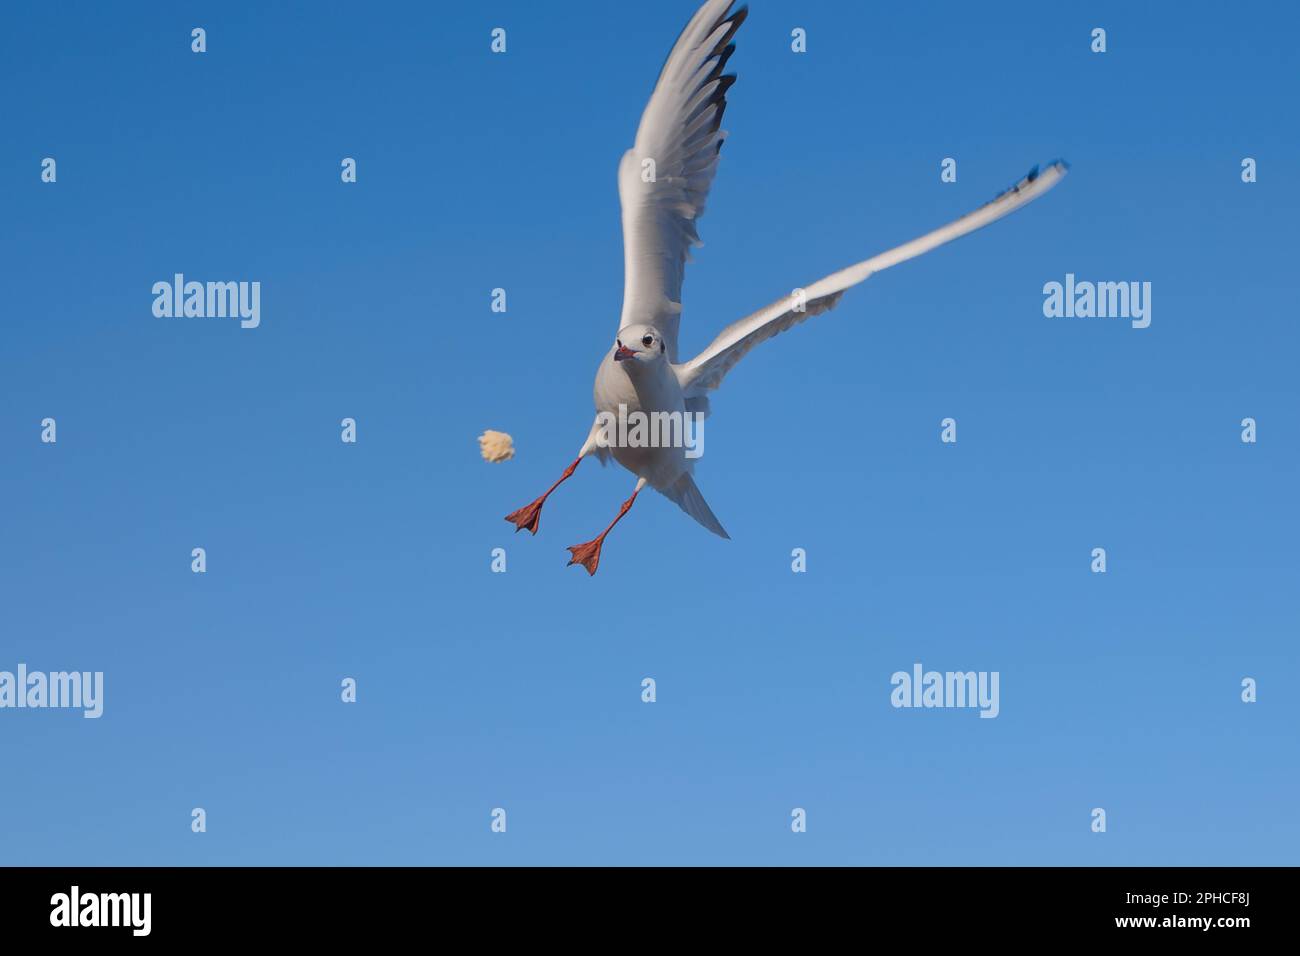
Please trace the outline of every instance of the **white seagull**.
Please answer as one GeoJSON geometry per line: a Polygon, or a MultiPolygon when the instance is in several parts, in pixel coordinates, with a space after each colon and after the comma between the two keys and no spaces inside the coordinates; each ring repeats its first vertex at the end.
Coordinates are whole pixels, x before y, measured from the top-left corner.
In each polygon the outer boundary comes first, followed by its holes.
{"type": "Polygon", "coordinates": [[[1017,184],[973,212],[919,238],[827,276],[728,326],[697,357],[679,363],[678,340],[683,274],[690,247],[700,243],[694,222],[703,212],[726,133],[720,127],[728,91],[737,77],[722,73],[735,48],[732,39],[747,16],[747,7],[731,10],[734,0],[706,0],[684,28],[666,61],[640,121],[633,147],[623,155],[618,171],[625,258],[624,300],[616,341],[598,368],[593,393],[598,416],[574,461],[542,496],[506,517],[515,527],[536,533],[544,500],[592,453],[604,463],[609,456],[638,477],[634,490],[607,528],[592,541],[570,547],[572,559],[595,575],[605,538],[648,483],[710,531],[728,538],[691,476],[694,464],[685,447],[640,447],[608,442],[610,417],[675,413],[681,421],[690,413],[708,414],[708,394],[752,347],[837,304],[844,292],[873,274],[927,252],[1005,216],[1044,194],[1066,174],[1067,165],[1060,161],[1032,171],[1017,184]]]}

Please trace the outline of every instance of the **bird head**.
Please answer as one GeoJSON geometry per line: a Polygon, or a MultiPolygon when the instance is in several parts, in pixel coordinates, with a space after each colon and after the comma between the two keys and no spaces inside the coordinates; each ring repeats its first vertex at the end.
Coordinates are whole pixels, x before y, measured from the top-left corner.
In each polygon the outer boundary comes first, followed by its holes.
{"type": "Polygon", "coordinates": [[[625,327],[618,333],[612,357],[616,363],[629,363],[629,369],[665,360],[666,354],[666,345],[660,332],[651,325],[636,324],[625,327]]]}

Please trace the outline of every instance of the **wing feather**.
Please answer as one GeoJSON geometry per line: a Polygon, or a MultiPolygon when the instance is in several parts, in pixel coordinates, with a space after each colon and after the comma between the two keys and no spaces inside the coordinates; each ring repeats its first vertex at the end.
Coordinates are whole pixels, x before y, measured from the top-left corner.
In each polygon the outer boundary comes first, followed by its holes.
{"type": "Polygon", "coordinates": [[[825,312],[834,307],[846,290],[877,272],[913,258],[993,222],[1033,201],[1055,185],[1066,173],[1068,166],[1059,160],[1040,173],[1037,166],[1022,180],[975,211],[924,236],[828,276],[768,306],[730,325],[697,357],[676,367],[679,379],[688,398],[718,387],[727,373],[755,346],[815,315],[825,312]]]}
{"type": "Polygon", "coordinates": [[[703,213],[726,133],[720,129],[728,92],[736,76],[722,73],[736,46],[731,41],[748,14],[745,6],[731,12],[732,0],[707,0],[686,25],[668,57],[640,121],[633,147],[621,159],[618,176],[624,238],[625,286],[620,328],[639,323],[656,325],[664,337],[670,360],[676,362],[683,275],[690,248],[700,242],[695,222],[703,213]]]}

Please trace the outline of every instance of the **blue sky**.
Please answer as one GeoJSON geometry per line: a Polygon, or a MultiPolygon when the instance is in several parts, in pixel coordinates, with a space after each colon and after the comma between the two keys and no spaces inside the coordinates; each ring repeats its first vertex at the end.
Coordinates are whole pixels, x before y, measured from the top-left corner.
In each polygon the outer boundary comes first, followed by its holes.
{"type": "Polygon", "coordinates": [[[576,1],[563,17],[546,4],[30,4],[7,9],[0,35],[0,255],[6,338],[0,353],[0,669],[104,671],[105,713],[0,710],[0,863],[47,864],[1235,864],[1294,863],[1299,846],[1296,382],[1294,6],[1263,3],[1245,14],[1217,4],[898,4],[757,0],[738,37],[723,159],[685,287],[682,354],[694,354],[725,324],[805,283],[973,210],[1038,162],[1068,157],[1072,175],[1026,211],[851,290],[836,310],[751,353],[715,397],[697,482],[734,540],[715,539],[665,500],[647,493],[609,539],[597,577],[566,567],[566,547],[604,528],[634,479],[590,461],[548,502],[537,538],[514,536],[502,516],[541,493],[572,458],[591,420],[591,376],[616,331],[623,280],[615,168],[692,0],[625,5],[576,1]],[[919,661],[928,669],[999,671],[1001,714],[891,708],[889,675],[919,661]],[[262,324],[153,317],[150,287],[174,275],[262,282],[262,324]],[[1069,273],[1091,280],[1152,282],[1152,324],[1044,317],[1042,286],[1069,273]],[[489,466],[474,441],[486,427],[513,434],[517,458],[489,466]],[[508,53],[489,53],[489,30],[507,29],[508,53]],[[358,183],[340,183],[342,157],[358,159],[358,183]],[[958,420],[958,443],[939,442],[940,419],[958,420]],[[1107,574],[1089,573],[1092,548],[1107,548],[1107,574]],[[208,573],[190,573],[191,548],[207,549],[208,573]],[[208,53],[190,52],[192,27],[207,28],[208,53]],[[490,573],[492,548],[507,548],[508,573],[490,573]],[[339,441],[341,418],[357,419],[358,443],[339,441]],[[57,418],[58,444],[39,442],[44,417],[57,418]],[[1242,157],[1258,160],[1258,183],[1240,182],[1242,157]],[[493,807],[507,809],[507,834],[489,832],[493,807]],[[808,833],[791,833],[791,808],[807,809],[808,833]],[[940,183],[942,158],[958,160],[958,182],[940,183]],[[190,832],[192,807],[207,810],[208,833],[190,832]],[[792,28],[807,29],[808,53],[790,52],[792,28]],[[1107,833],[1090,832],[1091,808],[1107,809],[1107,833]],[[345,676],[359,683],[357,704],[339,702],[345,676]],[[494,287],[508,290],[508,313],[488,309],[494,287]],[[1245,676],[1258,680],[1259,702],[1240,702],[1245,676]],[[1245,416],[1258,420],[1258,443],[1239,440],[1245,416]],[[794,547],[807,549],[808,573],[790,572],[794,547]],[[1089,52],[1095,26],[1107,29],[1107,53],[1089,52]],[[39,181],[45,156],[57,158],[57,183],[39,181]],[[657,703],[640,701],[645,676],[658,681],[657,703]]]}

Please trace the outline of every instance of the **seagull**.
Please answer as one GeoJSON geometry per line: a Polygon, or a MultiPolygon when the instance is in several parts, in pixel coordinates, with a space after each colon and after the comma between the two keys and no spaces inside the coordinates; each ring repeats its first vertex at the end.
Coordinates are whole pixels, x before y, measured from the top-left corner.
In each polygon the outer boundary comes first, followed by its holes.
{"type": "Polygon", "coordinates": [[[517,529],[537,533],[543,503],[589,454],[606,463],[611,456],[637,478],[634,490],[607,527],[594,540],[569,547],[571,561],[596,574],[605,538],[630,509],[647,483],[711,532],[729,538],[692,478],[695,460],[684,447],[610,441],[609,421],[616,416],[673,414],[682,419],[709,414],[709,392],[719,386],[729,371],[755,346],[836,305],[845,291],[876,273],[916,257],[1004,217],[1044,194],[1065,176],[1068,166],[1063,160],[1033,170],[1019,182],[973,212],[909,242],[831,274],[727,326],[698,356],[679,363],[678,340],[684,267],[691,247],[700,244],[695,221],[703,214],[726,134],[720,126],[735,75],[723,72],[735,49],[733,38],[747,17],[747,6],[732,10],[734,0],[706,0],[685,26],[667,58],[640,121],[632,148],[623,155],[618,172],[624,246],[625,285],[619,331],[597,370],[593,394],[598,416],[573,462],[544,494],[506,517],[517,529]]]}

